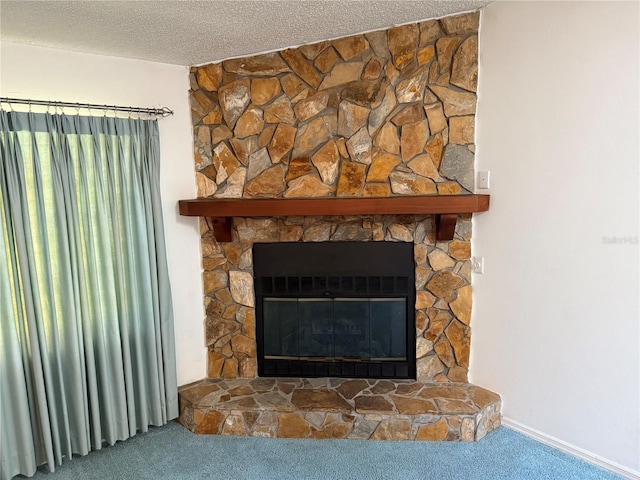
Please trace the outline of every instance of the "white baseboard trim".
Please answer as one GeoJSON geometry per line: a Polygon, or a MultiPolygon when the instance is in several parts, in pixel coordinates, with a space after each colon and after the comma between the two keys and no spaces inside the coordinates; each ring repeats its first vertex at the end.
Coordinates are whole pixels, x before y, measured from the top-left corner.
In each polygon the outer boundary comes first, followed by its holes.
{"type": "Polygon", "coordinates": [[[603,458],[595,454],[529,427],[507,417],[502,417],[502,425],[517,431],[542,443],[579,458],[587,462],[631,480],[640,480],[640,472],[638,472],[603,458]]]}

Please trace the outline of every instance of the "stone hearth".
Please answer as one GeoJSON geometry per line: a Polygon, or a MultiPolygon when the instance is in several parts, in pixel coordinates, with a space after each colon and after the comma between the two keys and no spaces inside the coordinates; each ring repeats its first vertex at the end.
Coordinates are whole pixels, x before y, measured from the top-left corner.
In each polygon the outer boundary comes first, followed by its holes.
{"type": "Polygon", "coordinates": [[[477,441],[500,425],[501,398],[492,392],[470,384],[426,384],[409,380],[375,380],[323,378],[302,379],[286,378],[224,379],[203,380],[180,389],[180,422],[194,433],[287,438],[335,438],[386,440],[422,440],[477,441]]]}

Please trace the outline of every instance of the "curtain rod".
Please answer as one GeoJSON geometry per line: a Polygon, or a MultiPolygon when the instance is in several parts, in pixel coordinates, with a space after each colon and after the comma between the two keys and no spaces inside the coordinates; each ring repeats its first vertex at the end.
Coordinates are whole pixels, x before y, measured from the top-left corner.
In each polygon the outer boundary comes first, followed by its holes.
{"type": "Polygon", "coordinates": [[[70,102],[50,101],[12,98],[4,97],[0,97],[0,103],[33,105],[76,108],[119,111],[126,112],[132,112],[164,117],[173,115],[173,111],[167,107],[157,108],[129,107],[123,106],[91,104],[70,102]]]}

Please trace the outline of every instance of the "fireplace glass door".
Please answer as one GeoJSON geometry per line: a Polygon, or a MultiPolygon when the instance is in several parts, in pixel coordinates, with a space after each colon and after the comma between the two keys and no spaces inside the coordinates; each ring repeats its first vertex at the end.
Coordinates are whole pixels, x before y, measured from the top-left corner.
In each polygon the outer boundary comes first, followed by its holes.
{"type": "Polygon", "coordinates": [[[264,343],[264,356],[268,359],[288,359],[326,361],[333,360],[364,361],[407,360],[406,336],[406,315],[407,307],[405,298],[302,298],[296,299],[265,297],[263,301],[264,343]]]}

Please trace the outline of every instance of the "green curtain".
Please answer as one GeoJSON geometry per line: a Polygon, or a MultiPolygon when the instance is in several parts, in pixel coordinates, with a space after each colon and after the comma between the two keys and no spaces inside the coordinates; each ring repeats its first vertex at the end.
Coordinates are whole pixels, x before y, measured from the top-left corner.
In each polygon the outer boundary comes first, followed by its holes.
{"type": "Polygon", "coordinates": [[[159,191],[159,145],[157,121],[151,120],[27,113],[0,111],[0,479],[8,479],[18,474],[33,475],[38,465],[46,464],[52,472],[62,461],[146,431],[150,425],[161,425],[178,416],[178,409],[172,310],[159,191]]]}

